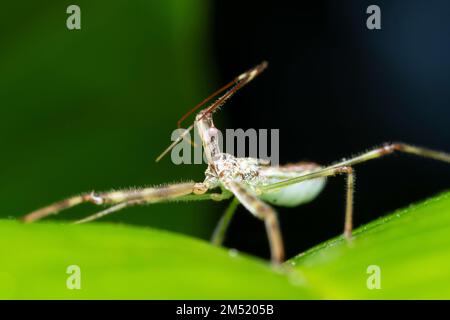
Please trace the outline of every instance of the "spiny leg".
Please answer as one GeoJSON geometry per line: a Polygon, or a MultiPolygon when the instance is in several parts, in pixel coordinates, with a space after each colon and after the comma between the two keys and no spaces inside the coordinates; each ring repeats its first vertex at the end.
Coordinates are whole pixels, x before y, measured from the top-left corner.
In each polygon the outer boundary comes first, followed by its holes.
{"type": "Polygon", "coordinates": [[[347,240],[351,240],[353,225],[353,213],[354,191],[355,174],[353,168],[349,166],[344,166],[336,167],[332,166],[330,167],[322,168],[310,173],[302,175],[276,183],[261,187],[257,190],[262,193],[270,192],[294,184],[309,180],[343,174],[347,174],[346,185],[346,198],[345,213],[344,232],[344,236],[347,240]]]}
{"type": "Polygon", "coordinates": [[[84,194],[76,196],[57,202],[45,207],[39,209],[27,214],[20,218],[23,222],[28,223],[36,221],[51,215],[56,215],[61,211],[78,205],[84,203],[88,203],[88,202],[92,203],[97,204],[97,198],[93,192],[89,194],[84,194]]]}
{"type": "Polygon", "coordinates": [[[93,221],[115,212],[116,212],[131,206],[149,204],[159,202],[184,201],[191,201],[210,200],[219,201],[230,198],[231,194],[227,192],[220,193],[213,193],[195,194],[179,195],[175,195],[168,197],[161,198],[159,201],[153,198],[140,198],[128,201],[121,202],[106,209],[82,219],[75,222],[75,224],[79,224],[93,221]]]}
{"type": "Polygon", "coordinates": [[[262,201],[242,184],[232,182],[227,184],[227,188],[232,192],[244,207],[256,217],[263,220],[265,222],[266,230],[268,236],[271,252],[271,257],[272,263],[277,264],[281,263],[284,259],[284,247],[277,215],[275,210],[267,204],[262,201]]]}
{"type": "MultiPolygon", "coordinates": [[[[450,163],[450,154],[425,148],[413,146],[405,143],[390,143],[383,146],[364,153],[358,156],[337,163],[331,166],[333,168],[349,167],[351,170],[351,166],[371,160],[376,159],[395,152],[399,152],[416,155],[421,157],[428,158],[444,162],[450,163]]],[[[347,204],[345,226],[344,234],[347,238],[351,238],[352,220],[352,214],[348,214],[350,211],[349,206],[352,206],[354,189],[354,175],[349,172],[347,179],[347,204]]]]}
{"type": "Polygon", "coordinates": [[[226,232],[239,204],[239,201],[235,196],[232,201],[221,218],[218,224],[215,229],[211,240],[212,244],[216,245],[217,246],[221,246],[223,242],[226,232]]]}
{"type": "Polygon", "coordinates": [[[268,192],[308,180],[316,178],[336,175],[338,173],[347,172],[347,192],[344,234],[348,240],[351,236],[353,212],[354,177],[352,166],[364,162],[390,154],[396,151],[417,155],[423,157],[445,162],[450,163],[450,154],[433,150],[402,143],[389,143],[381,147],[375,148],[360,155],[347,160],[344,160],[319,170],[290,179],[285,180],[271,185],[265,186],[260,188],[260,192],[268,192]]]}
{"type": "Polygon", "coordinates": [[[266,191],[278,189],[304,181],[320,177],[333,175],[335,169],[340,167],[351,166],[387,155],[397,151],[416,155],[441,161],[450,163],[450,154],[442,152],[414,146],[402,143],[395,143],[391,144],[386,144],[382,147],[376,148],[357,156],[336,163],[331,165],[303,175],[265,186],[259,188],[262,192],[266,191]]]}
{"type": "Polygon", "coordinates": [[[381,147],[375,148],[358,156],[350,158],[351,159],[341,161],[333,165],[333,167],[348,166],[353,166],[356,164],[364,162],[384,156],[390,154],[394,152],[399,152],[416,155],[422,157],[450,163],[450,154],[443,152],[415,146],[403,143],[388,143],[381,147]]]}
{"type": "Polygon", "coordinates": [[[345,219],[344,226],[344,237],[348,240],[350,240],[352,236],[353,222],[353,214],[354,190],[355,176],[353,168],[348,166],[344,166],[339,168],[342,173],[347,173],[346,182],[347,186],[346,195],[345,219]]]}
{"type": "Polygon", "coordinates": [[[135,190],[121,190],[101,193],[97,194],[93,192],[89,194],[84,194],[72,197],[50,205],[32,212],[22,217],[22,221],[27,222],[32,222],[46,217],[50,215],[54,215],[65,209],[67,209],[83,203],[92,203],[98,205],[113,205],[135,200],[142,200],[148,203],[156,202],[188,195],[192,194],[197,195],[202,195],[207,191],[207,187],[202,183],[187,182],[187,183],[174,184],[162,187],[137,189],[135,190]]]}

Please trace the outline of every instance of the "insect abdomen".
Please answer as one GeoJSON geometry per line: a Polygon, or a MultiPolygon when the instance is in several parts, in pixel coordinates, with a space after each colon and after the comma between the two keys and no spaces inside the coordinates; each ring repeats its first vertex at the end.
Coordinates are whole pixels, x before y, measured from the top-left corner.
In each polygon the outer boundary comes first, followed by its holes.
{"type": "MultiPolygon", "coordinates": [[[[307,203],[311,201],[318,196],[324,187],[326,182],[326,178],[318,178],[306,181],[305,181],[285,187],[275,191],[271,191],[260,195],[260,198],[272,204],[280,206],[291,207],[297,206],[301,204],[307,203]]],[[[281,180],[276,181],[276,179],[272,179],[271,183],[275,183],[281,181],[281,180]]]]}

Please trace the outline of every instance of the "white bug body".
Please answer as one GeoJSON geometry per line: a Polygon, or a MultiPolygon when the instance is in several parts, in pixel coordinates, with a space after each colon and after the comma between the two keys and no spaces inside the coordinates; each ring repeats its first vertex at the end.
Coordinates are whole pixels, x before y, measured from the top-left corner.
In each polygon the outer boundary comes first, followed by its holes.
{"type": "MultiPolygon", "coordinates": [[[[259,196],[261,199],[277,206],[292,207],[307,203],[315,199],[324,188],[326,183],[326,177],[322,177],[301,182],[297,184],[293,184],[277,190],[270,191],[263,193],[259,196]]],[[[295,169],[296,165],[291,165],[280,167],[274,167],[262,168],[261,172],[265,177],[266,182],[265,183],[266,186],[270,185],[306,174],[310,173],[320,168],[319,166],[309,169],[299,163],[297,171],[295,169]],[[292,171],[288,172],[283,169],[290,166],[292,171]]]]}
{"type": "Polygon", "coordinates": [[[262,200],[278,206],[290,207],[294,207],[314,200],[323,189],[327,179],[324,177],[309,180],[267,192],[260,192],[260,187],[267,186],[319,170],[321,167],[313,163],[306,163],[290,164],[282,166],[271,166],[264,160],[253,158],[237,158],[230,154],[224,153],[220,153],[213,159],[215,166],[215,171],[210,165],[205,172],[205,180],[203,183],[210,189],[220,187],[225,190],[227,185],[231,182],[244,184],[258,196],[262,200]]]}

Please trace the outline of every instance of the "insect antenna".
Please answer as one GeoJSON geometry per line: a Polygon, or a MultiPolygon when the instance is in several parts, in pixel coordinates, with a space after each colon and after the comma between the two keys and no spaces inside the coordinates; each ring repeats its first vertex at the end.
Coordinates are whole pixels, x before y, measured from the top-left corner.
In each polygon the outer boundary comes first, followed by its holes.
{"type": "Polygon", "coordinates": [[[193,129],[194,125],[195,124],[191,124],[177,139],[173,142],[157,157],[155,161],[158,162],[169,152],[180,142],[186,137],[189,132],[193,129]]]}
{"type": "MultiPolygon", "coordinates": [[[[241,74],[224,86],[217,90],[201,102],[195,106],[179,119],[177,123],[177,127],[181,129],[181,124],[194,112],[200,108],[212,99],[224,91],[228,89],[228,90],[206,109],[201,119],[208,114],[215,112],[220,107],[236,92],[240,89],[247,84],[266,69],[268,65],[267,61],[263,61],[263,62],[249,70],[241,74]]],[[[193,128],[195,124],[191,124],[177,139],[156,158],[156,162],[158,162],[180,142],[185,139],[187,135],[193,128]]]]}

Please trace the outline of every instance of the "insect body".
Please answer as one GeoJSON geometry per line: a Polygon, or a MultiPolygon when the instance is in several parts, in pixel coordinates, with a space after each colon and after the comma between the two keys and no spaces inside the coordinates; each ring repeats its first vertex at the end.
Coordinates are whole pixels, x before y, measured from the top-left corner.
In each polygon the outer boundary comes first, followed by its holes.
{"type": "Polygon", "coordinates": [[[229,208],[215,230],[212,241],[216,244],[221,244],[229,222],[239,202],[252,214],[265,222],[273,263],[281,263],[284,258],[283,242],[276,212],[269,204],[291,207],[311,201],[323,190],[327,176],[346,175],[346,198],[344,236],[350,240],[352,229],[354,183],[354,165],[395,152],[408,153],[450,163],[450,154],[401,143],[386,144],[346,160],[327,166],[320,166],[314,163],[304,162],[279,166],[272,166],[264,160],[253,158],[239,158],[221,151],[218,144],[219,132],[213,122],[213,113],[229,99],[234,93],[252,80],[267,67],[267,62],[263,63],[242,74],[199,104],[180,120],[179,124],[191,113],[201,107],[208,101],[224,91],[226,92],[209,106],[198,113],[193,124],[157,158],[157,162],[178,143],[184,139],[189,131],[196,127],[199,133],[208,164],[204,181],[174,184],[161,187],[145,188],[134,190],[123,190],[99,193],[87,193],[70,198],[32,212],[23,217],[24,222],[31,222],[82,203],[88,202],[109,207],[104,210],[77,222],[81,223],[91,221],[130,206],[163,202],[185,200],[223,200],[234,197],[229,208]]]}
{"type": "MultiPolygon", "coordinates": [[[[289,207],[294,207],[314,200],[323,189],[327,178],[323,177],[314,179],[305,181],[295,184],[270,192],[262,193],[260,196],[261,199],[275,205],[289,207]]],[[[267,178],[264,186],[266,186],[300,176],[314,171],[320,169],[320,167],[313,163],[299,163],[282,166],[276,168],[272,167],[266,167],[261,169],[262,174],[267,178]]]]}

